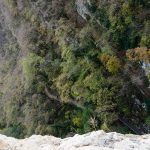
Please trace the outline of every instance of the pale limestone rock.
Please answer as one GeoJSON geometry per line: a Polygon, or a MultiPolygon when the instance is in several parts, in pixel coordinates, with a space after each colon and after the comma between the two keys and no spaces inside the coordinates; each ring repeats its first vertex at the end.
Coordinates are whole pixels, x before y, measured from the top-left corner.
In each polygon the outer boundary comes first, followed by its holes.
{"type": "Polygon", "coordinates": [[[104,131],[96,131],[82,135],[76,135],[73,137],[62,139],[51,136],[46,136],[34,135],[28,138],[20,140],[13,138],[7,137],[3,135],[0,135],[0,150],[150,150],[150,135],[136,136],[138,135],[125,135],[113,132],[109,133],[105,133],[104,131]]]}
{"type": "Polygon", "coordinates": [[[92,0],[76,0],[76,5],[78,14],[81,16],[82,16],[83,19],[87,20],[87,17],[92,17],[92,14],[90,10],[89,11],[90,6],[91,8],[94,3],[92,0]]]}

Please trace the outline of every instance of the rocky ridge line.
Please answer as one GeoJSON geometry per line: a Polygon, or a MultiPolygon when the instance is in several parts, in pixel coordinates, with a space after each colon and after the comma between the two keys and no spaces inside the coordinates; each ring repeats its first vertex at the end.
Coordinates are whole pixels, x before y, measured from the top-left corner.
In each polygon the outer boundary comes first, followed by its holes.
{"type": "Polygon", "coordinates": [[[104,131],[100,130],[101,131],[96,131],[82,135],[76,135],[73,137],[62,139],[51,136],[48,136],[34,135],[28,138],[20,140],[2,135],[0,135],[0,150],[150,150],[150,135],[142,135],[142,136],[127,134],[129,135],[125,135],[114,132],[106,133],[104,131]]]}

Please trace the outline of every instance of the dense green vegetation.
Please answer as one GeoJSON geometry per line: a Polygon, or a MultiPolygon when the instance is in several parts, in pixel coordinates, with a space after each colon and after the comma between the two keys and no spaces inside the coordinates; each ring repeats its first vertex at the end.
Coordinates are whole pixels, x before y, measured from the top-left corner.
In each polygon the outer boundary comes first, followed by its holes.
{"type": "Polygon", "coordinates": [[[136,123],[140,122],[150,124],[150,111],[149,103],[150,97],[149,90],[150,68],[149,70],[150,56],[150,45],[149,28],[150,24],[149,15],[149,11],[150,3],[146,0],[130,0],[126,1],[120,0],[104,2],[102,1],[91,0],[91,4],[86,0],[72,0],[68,1],[60,0],[26,0],[24,3],[17,0],[5,0],[0,7],[0,68],[0,131],[4,134],[13,136],[20,138],[34,134],[51,134],[62,137],[76,133],[83,133],[95,130],[102,129],[106,131],[116,131],[126,133],[131,132],[118,121],[119,116],[122,115],[133,119],[136,123]],[[137,100],[141,102],[136,106],[137,100]],[[79,7],[84,11],[79,11],[79,7]],[[142,107],[144,103],[147,107],[142,107]],[[142,68],[143,64],[147,67],[142,68]]]}

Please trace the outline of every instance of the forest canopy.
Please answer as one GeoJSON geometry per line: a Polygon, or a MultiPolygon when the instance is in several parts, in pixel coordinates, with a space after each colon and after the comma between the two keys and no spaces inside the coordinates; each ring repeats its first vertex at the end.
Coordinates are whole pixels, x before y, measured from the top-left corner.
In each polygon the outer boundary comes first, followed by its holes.
{"type": "Polygon", "coordinates": [[[102,129],[106,131],[115,131],[123,133],[131,133],[130,129],[120,122],[120,118],[129,118],[133,125],[150,125],[150,87],[149,83],[150,79],[150,18],[150,4],[148,0],[112,0],[108,1],[98,0],[28,0],[24,1],[14,0],[3,0],[0,3],[0,111],[0,133],[19,138],[21,138],[35,134],[50,134],[61,137],[69,136],[76,133],[85,133],[94,130],[102,129]]]}

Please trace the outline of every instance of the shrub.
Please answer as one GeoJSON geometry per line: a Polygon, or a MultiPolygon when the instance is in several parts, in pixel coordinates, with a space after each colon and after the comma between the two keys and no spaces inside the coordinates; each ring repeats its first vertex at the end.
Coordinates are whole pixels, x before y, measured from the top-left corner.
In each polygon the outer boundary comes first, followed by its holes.
{"type": "Polygon", "coordinates": [[[40,66],[44,61],[45,60],[41,59],[43,58],[33,53],[29,53],[31,54],[28,54],[28,56],[22,60],[22,62],[23,72],[25,76],[26,82],[30,85],[32,84],[38,72],[39,72],[40,66]]]}
{"type": "Polygon", "coordinates": [[[110,73],[115,74],[118,72],[121,67],[121,64],[119,59],[115,56],[111,56],[106,54],[102,54],[100,60],[101,58],[102,63],[104,64],[106,68],[110,73]]]}
{"type": "Polygon", "coordinates": [[[6,6],[8,7],[11,12],[11,13],[13,16],[17,16],[18,12],[17,7],[17,0],[6,0],[4,1],[6,6]]]}

